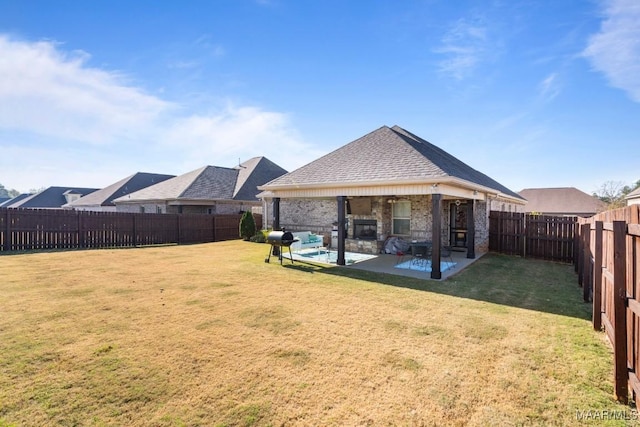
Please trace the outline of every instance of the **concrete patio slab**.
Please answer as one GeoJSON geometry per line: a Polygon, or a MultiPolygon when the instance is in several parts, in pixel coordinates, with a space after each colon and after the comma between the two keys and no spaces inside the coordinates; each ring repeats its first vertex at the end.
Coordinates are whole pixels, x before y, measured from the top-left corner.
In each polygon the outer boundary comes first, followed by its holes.
{"type": "MultiPolygon", "coordinates": [[[[400,262],[410,260],[411,256],[407,255],[401,260],[397,255],[389,254],[380,254],[375,258],[346,266],[344,268],[357,269],[368,271],[384,273],[409,277],[428,280],[436,280],[431,278],[431,273],[427,272],[396,268],[394,267],[400,262]]],[[[476,258],[470,259],[466,257],[466,250],[461,252],[455,251],[452,252],[452,259],[456,264],[454,267],[442,272],[442,278],[438,280],[443,280],[460,272],[485,254],[476,252],[476,258]]]]}

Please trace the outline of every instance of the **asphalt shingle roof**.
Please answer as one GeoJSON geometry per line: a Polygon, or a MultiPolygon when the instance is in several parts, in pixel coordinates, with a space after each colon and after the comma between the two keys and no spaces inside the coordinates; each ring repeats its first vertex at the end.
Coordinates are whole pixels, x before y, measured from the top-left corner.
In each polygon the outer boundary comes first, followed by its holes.
{"type": "Polygon", "coordinates": [[[95,188],[63,187],[55,187],[49,187],[42,191],[42,192],[31,195],[15,203],[11,203],[4,207],[10,207],[14,208],[18,207],[23,208],[61,208],[67,201],[64,194],[71,192],[82,195],[86,195],[99,190],[95,188]]]}
{"type": "Polygon", "coordinates": [[[180,199],[193,200],[240,200],[255,201],[258,191],[256,187],[287,172],[283,169],[264,157],[255,157],[233,168],[213,166],[206,166],[148,187],[125,196],[115,199],[115,202],[121,202],[141,200],[176,200],[180,199]]]}
{"type": "Polygon", "coordinates": [[[275,178],[287,174],[286,170],[264,157],[255,157],[243,163],[239,168],[238,178],[234,192],[234,199],[239,200],[257,200],[257,195],[260,191],[256,188],[275,178]]]}
{"type": "Polygon", "coordinates": [[[320,184],[359,183],[374,183],[378,181],[402,181],[453,177],[493,189],[521,200],[519,195],[482,173],[472,168],[438,147],[398,126],[391,127],[384,126],[294,171],[272,181],[265,185],[295,185],[300,186],[320,184]]]}
{"type": "Polygon", "coordinates": [[[636,198],[640,196],[640,187],[638,187],[638,188],[630,192],[625,198],[628,199],[632,198],[636,198]]]}
{"type": "Polygon", "coordinates": [[[100,190],[96,191],[66,205],[70,207],[87,206],[114,206],[113,200],[131,193],[174,177],[176,175],[169,175],[138,172],[114,183],[100,190]]]}
{"type": "Polygon", "coordinates": [[[30,193],[23,193],[19,195],[0,204],[0,207],[12,207],[13,204],[17,204],[20,201],[28,197],[32,196],[32,194],[30,193]]]}

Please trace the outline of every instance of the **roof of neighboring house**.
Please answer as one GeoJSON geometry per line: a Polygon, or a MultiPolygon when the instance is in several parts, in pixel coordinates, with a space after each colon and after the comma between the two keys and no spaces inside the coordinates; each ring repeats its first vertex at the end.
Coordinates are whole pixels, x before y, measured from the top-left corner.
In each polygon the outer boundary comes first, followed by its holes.
{"type": "Polygon", "coordinates": [[[389,127],[384,126],[294,171],[272,181],[260,188],[267,190],[270,185],[274,187],[326,185],[350,183],[357,184],[361,183],[423,181],[453,178],[497,191],[519,200],[523,200],[520,196],[486,175],[478,171],[436,146],[398,126],[389,127]]]}
{"type": "Polygon", "coordinates": [[[284,169],[264,157],[255,157],[233,168],[213,166],[206,166],[140,190],[114,200],[115,204],[148,200],[234,200],[257,201],[257,186],[286,173],[284,169]]]}
{"type": "Polygon", "coordinates": [[[86,195],[99,190],[95,188],[63,187],[54,186],[47,188],[41,192],[29,196],[11,204],[6,207],[35,208],[61,208],[67,201],[64,194],[74,194],[86,195]]]}
{"type": "Polygon", "coordinates": [[[528,200],[528,202],[525,208],[527,212],[538,212],[544,214],[562,214],[567,215],[590,216],[605,209],[605,204],[600,200],[573,187],[562,187],[558,188],[537,188],[525,189],[519,192],[521,196],[528,200]]]}
{"type": "Polygon", "coordinates": [[[69,203],[63,206],[66,207],[94,206],[115,206],[112,201],[117,198],[125,196],[131,193],[174,177],[176,175],[170,175],[138,172],[123,179],[100,190],[96,191],[69,203]]]}
{"type": "Polygon", "coordinates": [[[625,198],[625,199],[629,199],[640,198],[640,187],[639,187],[634,190],[626,195],[625,198]]]}
{"type": "Polygon", "coordinates": [[[1,207],[3,203],[9,200],[11,200],[11,198],[9,197],[0,197],[0,205],[1,207]]]}
{"type": "Polygon", "coordinates": [[[0,207],[9,207],[15,203],[16,203],[32,195],[31,193],[23,193],[15,197],[0,203],[0,207]]]}

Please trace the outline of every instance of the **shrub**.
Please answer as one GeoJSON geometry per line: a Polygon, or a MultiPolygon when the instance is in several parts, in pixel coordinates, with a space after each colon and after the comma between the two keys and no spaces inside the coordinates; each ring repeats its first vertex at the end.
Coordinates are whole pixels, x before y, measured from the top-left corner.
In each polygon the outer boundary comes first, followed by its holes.
{"type": "Polygon", "coordinates": [[[240,237],[242,237],[244,241],[249,241],[251,237],[256,234],[256,226],[255,221],[251,212],[249,211],[245,211],[242,216],[240,221],[239,228],[240,237]]]}
{"type": "Polygon", "coordinates": [[[261,243],[265,243],[266,242],[266,238],[264,234],[263,233],[259,231],[253,236],[250,239],[251,242],[261,243]]]}

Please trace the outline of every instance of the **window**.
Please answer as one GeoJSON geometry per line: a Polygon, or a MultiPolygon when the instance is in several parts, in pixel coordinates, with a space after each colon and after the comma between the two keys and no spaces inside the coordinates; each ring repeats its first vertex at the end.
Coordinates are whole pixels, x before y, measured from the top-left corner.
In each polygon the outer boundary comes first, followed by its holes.
{"type": "Polygon", "coordinates": [[[398,201],[392,205],[392,234],[397,235],[410,235],[411,202],[407,201],[398,201]]]}
{"type": "Polygon", "coordinates": [[[145,213],[145,208],[144,206],[140,206],[139,209],[140,213],[145,213]]]}

